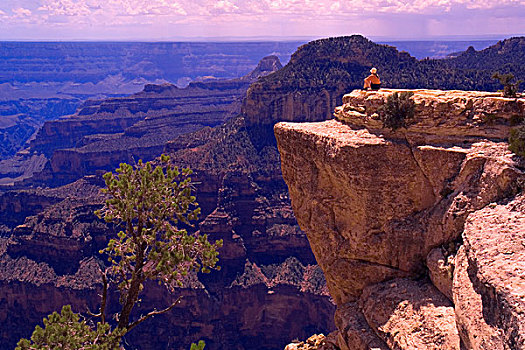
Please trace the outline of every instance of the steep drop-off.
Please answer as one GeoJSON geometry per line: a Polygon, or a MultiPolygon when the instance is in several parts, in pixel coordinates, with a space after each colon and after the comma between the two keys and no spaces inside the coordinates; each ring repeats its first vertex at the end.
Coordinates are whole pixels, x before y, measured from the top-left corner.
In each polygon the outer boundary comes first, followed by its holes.
{"type": "MultiPolygon", "coordinates": [[[[153,319],[128,335],[125,340],[132,346],[140,348],[165,348],[186,349],[191,342],[204,338],[209,349],[280,349],[289,339],[303,338],[312,333],[334,330],[332,317],[335,307],[329,298],[323,274],[315,262],[304,233],[298,227],[291,209],[286,187],[280,173],[278,154],[275,145],[260,148],[258,143],[253,141],[254,131],[247,128],[242,117],[237,116],[214,128],[207,126],[197,131],[175,137],[158,151],[168,153],[177,165],[189,165],[195,171],[196,195],[202,208],[202,217],[197,227],[213,239],[223,239],[225,243],[220,253],[220,272],[199,276],[195,283],[179,290],[184,302],[171,313],[153,319]]],[[[20,317],[4,319],[2,342],[12,345],[22,336],[27,337],[36,323],[63,303],[72,303],[74,309],[83,312],[89,307],[95,309],[97,302],[96,294],[100,289],[100,282],[93,268],[100,249],[113,231],[92,214],[102,202],[99,191],[102,173],[95,173],[64,186],[53,188],[32,188],[8,191],[0,195],[2,234],[5,238],[5,248],[0,260],[0,276],[7,313],[19,308],[20,317]],[[52,302],[41,304],[46,295],[52,295],[52,302]],[[28,301],[20,305],[15,303],[18,297],[28,301]],[[74,280],[73,284],[63,285],[63,280],[74,280]],[[84,295],[86,300],[79,299],[77,295],[84,295]]],[[[192,88],[210,90],[210,100],[225,86],[245,85],[259,74],[279,68],[277,59],[268,59],[261,62],[260,69],[241,81],[197,83],[192,88]]],[[[155,288],[145,296],[137,313],[155,306],[167,305],[174,297],[155,288]]],[[[114,168],[118,164],[107,161],[106,141],[102,142],[102,135],[84,136],[99,145],[98,154],[103,162],[114,168]]],[[[131,126],[135,133],[160,133],[146,119],[131,126]]],[[[170,86],[147,86],[144,94],[166,94],[166,101],[171,101],[170,86]]],[[[42,150],[53,145],[51,136],[41,144],[42,150]]],[[[117,102],[125,99],[106,101],[118,109],[117,102]]],[[[115,139],[124,142],[125,136],[117,134],[115,139]]],[[[196,99],[189,95],[185,102],[189,104],[196,99]]],[[[55,175],[64,176],[59,167],[55,175]]],[[[58,149],[53,151],[52,159],[59,153],[58,149]]],[[[104,104],[97,103],[92,106],[96,109],[104,104]]],[[[85,146],[69,149],[76,152],[85,146]]],[[[121,108],[128,108],[129,103],[123,103],[121,108]]],[[[73,154],[63,159],[76,159],[73,154]]],[[[98,171],[93,166],[89,171],[98,171]]]]}
{"type": "Polygon", "coordinates": [[[336,322],[338,329],[336,347],[342,349],[461,349],[524,349],[525,271],[525,219],[523,190],[524,162],[508,150],[507,136],[512,122],[525,116],[525,98],[504,98],[494,93],[455,91],[414,90],[416,116],[408,128],[395,131],[383,128],[379,119],[380,107],[394,91],[365,92],[357,90],[343,97],[344,105],[335,109],[336,120],[317,123],[278,123],[275,128],[282,164],[284,178],[288,185],[294,211],[300,226],[306,232],[317,261],[325,273],[329,290],[337,305],[336,322]],[[361,322],[366,319],[366,327],[360,329],[361,322]]]}

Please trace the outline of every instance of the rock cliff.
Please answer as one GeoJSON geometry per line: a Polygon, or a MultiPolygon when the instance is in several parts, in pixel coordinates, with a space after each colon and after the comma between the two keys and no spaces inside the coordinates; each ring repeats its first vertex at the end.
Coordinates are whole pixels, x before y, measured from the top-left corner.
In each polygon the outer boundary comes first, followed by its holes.
{"type": "Polygon", "coordinates": [[[506,139],[511,126],[525,117],[525,98],[509,99],[494,93],[459,91],[414,90],[415,117],[407,128],[394,131],[382,127],[380,107],[394,90],[371,92],[356,90],[343,97],[343,105],[335,109],[335,120],[315,123],[279,123],[275,127],[284,178],[289,188],[293,209],[299,224],[306,232],[315,256],[326,277],[329,290],[336,303],[337,347],[341,349],[503,349],[525,349],[525,216],[525,197],[521,194],[525,177],[523,160],[511,153],[506,139]]]}

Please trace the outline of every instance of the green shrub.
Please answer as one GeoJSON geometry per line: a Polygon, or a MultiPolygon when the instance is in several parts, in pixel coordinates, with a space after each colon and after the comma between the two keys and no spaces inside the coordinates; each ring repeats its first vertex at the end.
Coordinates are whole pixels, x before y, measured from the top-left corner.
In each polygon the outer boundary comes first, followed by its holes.
{"type": "Polygon", "coordinates": [[[516,126],[522,124],[524,120],[524,116],[520,114],[513,114],[510,119],[510,125],[512,126],[516,126]]]}
{"type": "Polygon", "coordinates": [[[517,155],[524,157],[525,155],[525,125],[521,125],[510,130],[509,141],[509,149],[514,153],[517,155]]]}
{"type": "Polygon", "coordinates": [[[394,92],[394,94],[388,96],[386,103],[379,109],[380,117],[384,127],[394,130],[402,127],[406,128],[415,114],[415,104],[411,97],[413,96],[413,92],[394,92]]]}
{"type": "Polygon", "coordinates": [[[492,78],[499,80],[499,81],[503,86],[503,95],[506,97],[517,97],[518,89],[519,91],[519,85],[520,85],[522,81],[520,80],[512,84],[512,80],[516,77],[513,74],[509,73],[505,74],[501,74],[497,72],[492,75],[492,78]]]}
{"type": "Polygon", "coordinates": [[[43,320],[44,328],[37,325],[30,339],[20,339],[15,350],[31,350],[50,349],[73,350],[81,349],[92,350],[118,350],[121,337],[126,331],[117,329],[111,330],[109,324],[99,322],[96,327],[89,324],[81,315],[74,313],[69,305],[65,305],[62,309],[61,313],[54,312],[43,320]]]}

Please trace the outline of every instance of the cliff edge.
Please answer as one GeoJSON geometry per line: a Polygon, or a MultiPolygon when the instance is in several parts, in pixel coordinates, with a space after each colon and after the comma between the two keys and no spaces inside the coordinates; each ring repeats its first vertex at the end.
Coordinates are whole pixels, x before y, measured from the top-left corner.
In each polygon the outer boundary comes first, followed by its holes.
{"type": "Polygon", "coordinates": [[[306,232],[317,261],[325,273],[330,293],[337,305],[335,320],[338,330],[325,346],[338,349],[525,349],[525,197],[522,193],[525,176],[522,160],[508,150],[507,136],[512,125],[524,119],[525,98],[509,99],[494,93],[460,91],[414,90],[415,116],[408,128],[394,131],[382,128],[380,107],[395,90],[372,92],[356,90],[343,97],[343,105],[335,109],[335,120],[312,123],[278,123],[274,128],[281,157],[283,176],[289,188],[294,212],[301,227],[306,232]]]}

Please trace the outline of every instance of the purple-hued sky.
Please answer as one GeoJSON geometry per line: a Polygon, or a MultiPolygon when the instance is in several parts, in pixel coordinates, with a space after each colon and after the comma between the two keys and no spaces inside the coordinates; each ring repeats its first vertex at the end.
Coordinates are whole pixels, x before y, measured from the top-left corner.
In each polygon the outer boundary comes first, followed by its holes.
{"type": "Polygon", "coordinates": [[[453,36],[467,36],[480,37],[488,35],[503,36],[525,34],[525,0],[305,0],[0,0],[0,40],[189,40],[199,38],[292,38],[296,37],[311,38],[345,35],[359,33],[370,37],[396,39],[424,39],[453,36]]]}

